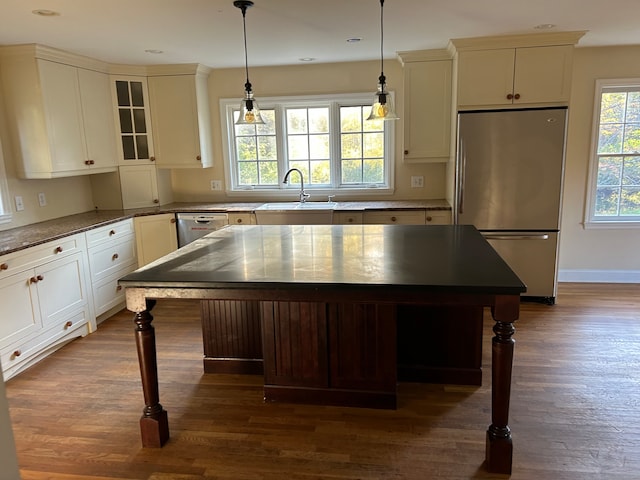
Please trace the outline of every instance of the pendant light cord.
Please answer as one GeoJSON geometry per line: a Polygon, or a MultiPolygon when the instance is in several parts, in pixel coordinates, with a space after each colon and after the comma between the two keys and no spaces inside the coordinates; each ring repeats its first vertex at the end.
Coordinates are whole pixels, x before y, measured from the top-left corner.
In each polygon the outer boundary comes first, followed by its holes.
{"type": "Polygon", "coordinates": [[[244,43],[245,63],[246,81],[245,86],[245,90],[250,93],[251,89],[251,83],[249,82],[248,63],[247,45],[246,24],[246,6],[242,6],[241,10],[243,17],[243,27],[244,43]]]}
{"type": "Polygon", "coordinates": [[[383,89],[386,82],[386,78],[384,74],[384,59],[383,54],[384,32],[384,20],[383,22],[384,14],[384,0],[380,0],[380,7],[381,5],[380,14],[380,29],[381,33],[380,42],[380,47],[381,69],[381,74],[379,78],[379,83],[382,85],[383,89]]]}

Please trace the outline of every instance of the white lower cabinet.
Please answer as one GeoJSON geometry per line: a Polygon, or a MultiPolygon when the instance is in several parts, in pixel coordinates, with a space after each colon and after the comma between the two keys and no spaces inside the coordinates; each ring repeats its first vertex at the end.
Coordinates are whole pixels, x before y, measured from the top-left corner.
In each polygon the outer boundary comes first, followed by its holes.
{"type": "Polygon", "coordinates": [[[175,214],[159,214],[136,217],[134,221],[138,262],[138,266],[141,267],[165,255],[174,251],[178,248],[177,241],[177,230],[175,214]]]}
{"type": "Polygon", "coordinates": [[[8,379],[73,338],[86,335],[95,329],[95,319],[93,312],[87,272],[85,239],[82,233],[0,257],[0,299],[5,309],[0,320],[0,361],[2,365],[4,378],[8,379]]]}
{"type": "Polygon", "coordinates": [[[363,224],[363,212],[357,212],[341,211],[343,212],[335,211],[333,217],[333,224],[363,224]]]}
{"type": "Polygon", "coordinates": [[[428,210],[426,212],[425,223],[428,225],[447,225],[451,224],[451,212],[447,210],[428,210]]]}
{"type": "Polygon", "coordinates": [[[363,215],[363,224],[425,224],[425,210],[381,210],[379,211],[365,211],[363,215]]]}
{"type": "Polygon", "coordinates": [[[124,291],[117,283],[118,279],[137,268],[135,236],[133,224],[133,219],[129,219],[94,229],[86,233],[87,238],[89,265],[93,295],[94,309],[98,322],[103,321],[102,315],[117,307],[124,306],[124,291]]]}

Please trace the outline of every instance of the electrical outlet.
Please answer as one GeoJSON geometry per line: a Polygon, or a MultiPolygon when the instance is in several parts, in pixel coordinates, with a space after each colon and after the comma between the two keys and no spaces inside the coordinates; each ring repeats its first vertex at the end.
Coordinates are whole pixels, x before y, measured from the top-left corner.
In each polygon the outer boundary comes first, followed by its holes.
{"type": "Polygon", "coordinates": [[[41,192],[39,194],[38,192],[38,197],[39,205],[42,207],[46,206],[47,204],[45,193],[41,192]]]}
{"type": "Polygon", "coordinates": [[[23,211],[24,209],[23,197],[21,196],[15,196],[14,201],[15,199],[15,203],[16,211],[23,211]]]}
{"type": "Polygon", "coordinates": [[[218,190],[222,190],[222,182],[219,180],[211,180],[211,190],[215,191],[218,190]]]}
{"type": "Polygon", "coordinates": [[[411,176],[411,187],[414,188],[420,188],[424,187],[424,176],[411,176]]]}

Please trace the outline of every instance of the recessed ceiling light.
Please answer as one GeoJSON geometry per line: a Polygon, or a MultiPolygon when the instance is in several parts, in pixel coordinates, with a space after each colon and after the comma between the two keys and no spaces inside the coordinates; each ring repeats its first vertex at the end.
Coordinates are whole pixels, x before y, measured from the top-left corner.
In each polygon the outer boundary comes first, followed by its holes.
{"type": "Polygon", "coordinates": [[[555,28],[556,26],[557,25],[553,24],[547,23],[549,24],[541,24],[534,26],[534,29],[543,30],[547,30],[555,28]]]}
{"type": "Polygon", "coordinates": [[[146,48],[145,53],[152,54],[160,54],[164,53],[164,51],[157,49],[147,49],[146,48]]]}
{"type": "Polygon", "coordinates": [[[50,17],[55,16],[59,16],[60,14],[61,13],[52,10],[44,9],[37,9],[32,11],[32,14],[40,16],[50,17]]]}
{"type": "Polygon", "coordinates": [[[315,58],[311,57],[303,57],[298,59],[300,60],[298,61],[307,62],[311,62],[315,60],[315,58]]]}
{"type": "Polygon", "coordinates": [[[361,41],[363,39],[360,37],[354,37],[346,39],[347,43],[357,43],[361,41]]]}

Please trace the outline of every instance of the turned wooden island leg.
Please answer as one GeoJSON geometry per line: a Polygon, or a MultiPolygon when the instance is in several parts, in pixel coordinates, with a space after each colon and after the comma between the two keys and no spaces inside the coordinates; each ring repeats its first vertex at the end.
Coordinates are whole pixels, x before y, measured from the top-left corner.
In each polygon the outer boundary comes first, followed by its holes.
{"type": "Polygon", "coordinates": [[[150,312],[155,304],[155,300],[146,300],[146,310],[136,313],[134,318],[135,326],[135,334],[145,405],[140,422],[141,435],[143,447],[162,447],[169,438],[168,418],[167,413],[159,402],[159,396],[155,334],[154,328],[151,324],[153,318],[150,312]]]}
{"type": "Polygon", "coordinates": [[[486,467],[489,472],[505,474],[511,474],[513,449],[511,431],[508,425],[513,357],[515,342],[512,337],[515,332],[513,322],[519,318],[520,295],[513,296],[498,296],[492,310],[492,315],[496,323],[493,328],[495,335],[492,340],[492,422],[487,431],[486,438],[486,467]]]}

